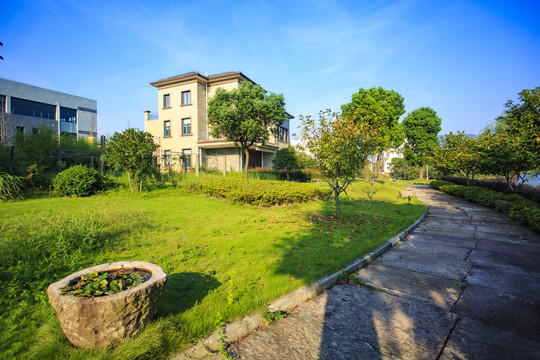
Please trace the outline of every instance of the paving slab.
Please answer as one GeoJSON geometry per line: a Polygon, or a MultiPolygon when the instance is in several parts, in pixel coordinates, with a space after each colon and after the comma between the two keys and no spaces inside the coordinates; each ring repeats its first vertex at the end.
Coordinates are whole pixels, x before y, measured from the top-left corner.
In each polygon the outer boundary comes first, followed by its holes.
{"type": "Polygon", "coordinates": [[[459,300],[452,309],[452,312],[475,319],[485,321],[502,329],[507,329],[519,333],[523,336],[538,341],[540,340],[540,303],[532,303],[494,290],[479,286],[468,285],[459,300]]]}
{"type": "Polygon", "coordinates": [[[439,359],[442,360],[468,359],[513,360],[536,359],[540,359],[540,343],[529,339],[524,338],[513,332],[500,329],[480,321],[465,317],[459,320],[449,339],[439,359]]]}
{"type": "Polygon", "coordinates": [[[475,226],[470,224],[470,219],[463,217],[455,218],[445,217],[439,216],[441,217],[434,217],[428,215],[426,221],[424,221],[424,224],[428,224],[431,226],[451,227],[456,228],[460,228],[464,226],[470,227],[473,231],[475,226]]]}
{"type": "Polygon", "coordinates": [[[328,291],[323,295],[306,303],[293,312],[287,319],[279,321],[239,342],[230,346],[229,353],[236,359],[428,359],[435,359],[442,348],[447,335],[457,319],[457,315],[449,313],[440,308],[388,294],[350,285],[338,285],[328,291]]]}
{"type": "Polygon", "coordinates": [[[502,224],[490,223],[492,224],[480,225],[476,226],[477,233],[496,234],[498,235],[503,234],[512,237],[516,237],[527,240],[529,242],[536,243],[540,243],[540,237],[536,233],[529,229],[519,225],[515,224],[502,224]]]}
{"type": "Polygon", "coordinates": [[[462,248],[472,249],[476,248],[476,240],[472,237],[462,237],[449,235],[445,234],[424,232],[416,232],[416,231],[408,235],[408,241],[413,241],[429,243],[437,243],[449,246],[464,247],[462,248]]]}
{"type": "Polygon", "coordinates": [[[512,254],[522,256],[533,256],[540,259],[540,246],[531,246],[530,244],[522,243],[517,244],[513,243],[497,241],[493,240],[481,239],[477,239],[477,250],[485,250],[504,253],[508,254],[512,254]]]}
{"type": "Polygon", "coordinates": [[[457,247],[439,243],[430,243],[410,241],[407,239],[395,245],[394,250],[399,251],[406,251],[421,255],[431,256],[438,257],[447,257],[460,260],[465,260],[468,256],[471,250],[464,248],[457,247]]]}
{"type": "Polygon", "coordinates": [[[537,254],[526,253],[517,255],[518,254],[507,253],[498,251],[478,250],[473,250],[467,260],[473,264],[479,264],[489,266],[494,266],[498,264],[505,266],[513,266],[531,272],[540,272],[539,259],[537,254]]]}
{"type": "Polygon", "coordinates": [[[466,220],[470,220],[470,218],[466,213],[461,210],[456,208],[457,209],[437,208],[429,207],[427,212],[427,216],[434,217],[453,218],[466,220]]]}
{"type": "Polygon", "coordinates": [[[538,244],[535,239],[530,239],[522,237],[517,235],[504,233],[505,232],[497,233],[489,232],[477,231],[474,237],[478,240],[489,240],[505,242],[519,244],[529,244],[533,245],[538,244]]]}
{"type": "Polygon", "coordinates": [[[538,301],[540,293],[540,273],[528,271],[512,266],[507,266],[499,264],[483,265],[485,264],[477,264],[473,266],[469,275],[465,281],[469,284],[477,285],[503,292],[513,295],[523,300],[538,301]]]}
{"type": "Polygon", "coordinates": [[[447,234],[455,236],[473,238],[475,237],[475,229],[461,229],[458,227],[452,227],[432,226],[428,225],[430,224],[426,224],[418,227],[415,231],[419,233],[430,233],[443,234],[447,234]]]}
{"type": "Polygon", "coordinates": [[[462,293],[462,284],[455,281],[435,276],[389,266],[373,265],[358,271],[356,275],[358,279],[372,286],[400,296],[405,296],[437,306],[447,310],[450,310],[462,293]]]}
{"type": "MultiPolygon", "coordinates": [[[[373,263],[377,265],[388,266],[392,266],[437,276],[453,280],[462,281],[467,275],[471,265],[466,261],[461,260],[440,254],[432,253],[428,254],[420,253],[397,247],[387,253],[373,263]]],[[[444,246],[444,248],[450,248],[461,249],[459,247],[444,246]]]]}
{"type": "Polygon", "coordinates": [[[507,216],[503,214],[490,210],[469,210],[467,213],[471,218],[472,223],[483,223],[481,222],[490,223],[513,223],[513,221],[507,216]]]}

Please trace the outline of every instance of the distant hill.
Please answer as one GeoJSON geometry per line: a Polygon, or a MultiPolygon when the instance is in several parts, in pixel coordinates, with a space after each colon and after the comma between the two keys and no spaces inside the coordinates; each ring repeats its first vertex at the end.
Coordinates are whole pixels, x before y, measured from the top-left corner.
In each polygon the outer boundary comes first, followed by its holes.
{"type": "Polygon", "coordinates": [[[470,138],[476,138],[479,136],[476,134],[465,134],[470,138]]]}

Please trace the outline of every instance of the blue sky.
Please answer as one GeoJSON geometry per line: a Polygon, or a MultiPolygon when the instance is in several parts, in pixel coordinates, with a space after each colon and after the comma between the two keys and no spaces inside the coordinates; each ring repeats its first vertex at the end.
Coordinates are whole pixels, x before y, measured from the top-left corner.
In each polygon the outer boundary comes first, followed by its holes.
{"type": "Polygon", "coordinates": [[[284,94],[288,112],[294,116],[292,134],[296,131],[299,115],[314,115],[327,107],[337,112],[359,88],[381,87],[399,92],[404,98],[407,113],[422,106],[432,107],[442,119],[442,134],[459,130],[475,134],[500,115],[507,99],[516,99],[519,91],[540,86],[540,1],[278,1],[47,1],[0,1],[0,40],[4,45],[0,50],[0,77],[98,100],[98,133],[111,135],[128,127],[143,128],[143,110],[157,114],[158,104],[157,91],[149,82],[191,71],[212,74],[238,69],[269,91],[284,94]]]}

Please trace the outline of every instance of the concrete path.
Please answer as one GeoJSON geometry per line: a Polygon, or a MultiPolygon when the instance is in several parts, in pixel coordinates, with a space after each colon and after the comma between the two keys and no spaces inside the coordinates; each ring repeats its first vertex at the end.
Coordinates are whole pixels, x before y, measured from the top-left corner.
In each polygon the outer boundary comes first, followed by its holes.
{"type": "Polygon", "coordinates": [[[435,191],[426,186],[414,186],[415,195],[428,206],[428,213],[423,223],[403,241],[370,265],[356,273],[359,279],[370,286],[337,285],[310,301],[306,302],[286,317],[230,346],[229,353],[234,359],[495,359],[540,359],[540,237],[528,229],[518,226],[506,217],[493,211],[435,191]]]}

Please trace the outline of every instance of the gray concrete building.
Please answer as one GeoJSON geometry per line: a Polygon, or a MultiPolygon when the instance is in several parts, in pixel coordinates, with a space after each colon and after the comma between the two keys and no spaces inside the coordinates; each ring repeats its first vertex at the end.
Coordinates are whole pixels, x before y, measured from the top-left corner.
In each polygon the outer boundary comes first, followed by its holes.
{"type": "Polygon", "coordinates": [[[9,80],[0,78],[0,143],[7,145],[12,145],[16,131],[21,131],[26,134],[42,126],[53,127],[57,134],[69,134],[78,138],[97,137],[97,101],[9,80]]]}

